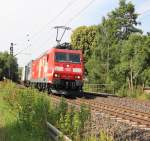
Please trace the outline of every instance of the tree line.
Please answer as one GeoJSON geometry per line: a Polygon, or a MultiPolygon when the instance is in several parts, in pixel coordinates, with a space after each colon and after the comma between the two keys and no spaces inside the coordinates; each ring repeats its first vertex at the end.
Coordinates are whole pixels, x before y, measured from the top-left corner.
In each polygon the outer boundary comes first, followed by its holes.
{"type": "Polygon", "coordinates": [[[113,84],[116,90],[121,90],[119,89],[125,88],[133,90],[139,86],[145,87],[146,86],[150,86],[150,38],[149,34],[144,35],[142,30],[136,27],[141,23],[137,21],[138,15],[135,11],[135,6],[130,2],[126,2],[126,0],[119,0],[119,6],[106,15],[108,16],[102,18],[102,22],[98,25],[88,26],[81,26],[75,29],[71,37],[71,43],[75,49],[82,49],[84,56],[85,60],[86,76],[90,83],[94,83],[113,84]]]}
{"type": "Polygon", "coordinates": [[[19,74],[18,73],[18,68],[17,59],[13,56],[9,54],[7,53],[9,52],[0,52],[0,81],[6,79],[10,79],[14,81],[18,81],[19,74]]]}

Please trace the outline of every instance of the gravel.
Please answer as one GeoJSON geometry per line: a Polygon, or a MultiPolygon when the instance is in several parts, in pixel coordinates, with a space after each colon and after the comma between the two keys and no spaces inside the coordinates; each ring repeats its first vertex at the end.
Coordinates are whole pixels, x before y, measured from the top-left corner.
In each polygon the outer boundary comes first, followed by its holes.
{"type": "Polygon", "coordinates": [[[150,141],[150,130],[142,129],[136,128],[138,127],[133,127],[130,125],[126,123],[118,121],[114,118],[115,119],[110,118],[110,116],[103,113],[98,113],[92,113],[91,122],[90,126],[89,124],[87,129],[88,131],[88,135],[89,133],[89,132],[94,136],[99,136],[100,132],[101,131],[105,131],[107,135],[111,137],[116,141],[150,141]]]}
{"type": "MultiPolygon", "coordinates": [[[[91,128],[87,131],[91,132],[92,135],[99,136],[100,132],[100,131],[104,131],[116,141],[150,141],[150,130],[140,128],[122,120],[118,120],[117,118],[113,118],[105,113],[99,113],[101,112],[94,113],[94,112],[91,114],[92,116],[91,120],[92,119],[90,127],[91,128]]],[[[86,96],[84,97],[89,99],[87,100],[93,100],[97,102],[106,102],[106,103],[122,107],[133,109],[140,112],[145,112],[150,114],[150,101],[141,101],[134,99],[128,98],[124,98],[109,96],[86,96]]]]}
{"type": "Polygon", "coordinates": [[[128,98],[112,97],[113,96],[104,97],[100,96],[102,97],[98,96],[100,97],[95,97],[94,100],[98,102],[105,102],[110,103],[112,104],[121,106],[133,109],[137,111],[146,112],[146,113],[150,113],[150,100],[149,102],[147,101],[144,102],[143,100],[141,103],[141,101],[133,99],[128,98]]]}

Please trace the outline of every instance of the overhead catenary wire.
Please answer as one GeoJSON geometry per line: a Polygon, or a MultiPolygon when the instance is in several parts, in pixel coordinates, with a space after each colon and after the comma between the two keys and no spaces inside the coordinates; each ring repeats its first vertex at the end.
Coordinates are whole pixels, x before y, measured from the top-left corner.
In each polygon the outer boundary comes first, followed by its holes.
{"type": "MultiPolygon", "coordinates": [[[[43,29],[47,27],[47,26],[51,24],[56,20],[59,19],[57,18],[64,14],[65,11],[72,5],[77,1],[71,0],[70,0],[64,8],[54,17],[46,24],[38,31],[36,33],[31,36],[31,38],[33,38],[37,36],[41,33],[43,29]]],[[[65,26],[70,23],[76,18],[90,6],[95,0],[91,0],[87,5],[76,14],[65,24],[65,26]]],[[[150,9],[146,10],[139,15],[140,16],[142,16],[146,13],[150,11],[150,9]]],[[[49,29],[51,30],[54,28],[52,27],[49,29]]]]}
{"type": "MultiPolygon", "coordinates": [[[[71,18],[70,18],[68,22],[65,23],[65,27],[66,26],[79,16],[81,15],[79,14],[82,14],[90,5],[91,7],[91,4],[96,0],[90,0],[92,1],[88,1],[90,2],[78,12],[71,18]]],[[[150,9],[149,9],[145,11],[140,14],[142,17],[143,15],[144,14],[150,11],[150,9]]],[[[45,45],[46,41],[48,41],[47,39],[44,43],[45,45]]],[[[51,29],[52,29],[52,28],[51,27],[51,29]]],[[[72,31],[72,30],[71,29],[71,31],[72,31]]]]}
{"type": "MultiPolygon", "coordinates": [[[[68,26],[66,25],[70,23],[81,14],[83,13],[81,12],[83,12],[96,0],[90,0],[88,4],[85,6],[79,11],[71,18],[68,20],[69,21],[65,23],[65,26],[68,26]]],[[[43,43],[45,44],[49,41],[47,40],[43,43]]],[[[51,29],[53,28],[52,26],[51,29]]],[[[71,31],[72,31],[72,30],[71,29],[71,31]]],[[[43,44],[42,43],[42,45],[43,45],[43,44]]]]}
{"type": "Polygon", "coordinates": [[[96,0],[92,0],[84,7],[71,18],[70,18],[68,22],[65,23],[65,26],[72,22],[72,21],[80,15],[88,8],[89,8],[89,6],[96,0]]]}
{"type": "Polygon", "coordinates": [[[138,18],[140,19],[146,14],[149,12],[150,12],[150,9],[149,9],[147,10],[146,10],[141,13],[139,13],[139,17],[138,18]]]}
{"type": "MultiPolygon", "coordinates": [[[[72,5],[77,1],[71,0],[70,0],[64,8],[54,17],[46,24],[38,31],[30,37],[30,40],[34,39],[34,38],[40,34],[48,25],[53,23],[56,19],[62,15],[63,15],[64,12],[72,5]]],[[[28,48],[26,47],[23,49],[17,53],[16,52],[16,56],[20,53],[21,53],[28,48]]],[[[49,29],[51,30],[54,28],[52,27],[49,29]]],[[[27,35],[29,35],[28,33],[27,35]]]]}
{"type": "MultiPolygon", "coordinates": [[[[59,19],[57,18],[64,14],[65,11],[72,5],[77,1],[73,0],[70,0],[64,8],[55,16],[46,24],[38,31],[34,34],[33,33],[32,38],[34,38],[41,33],[43,29],[44,29],[51,24],[56,20],[59,19]]],[[[51,29],[52,29],[52,28],[51,27],[51,29]]]]}
{"type": "MultiPolygon", "coordinates": [[[[42,30],[40,30],[36,33],[31,36],[31,38],[35,38],[36,36],[40,34],[40,31],[41,33],[43,29],[47,27],[47,26],[51,24],[57,19],[59,18],[57,17],[59,17],[72,5],[77,1],[72,0],[70,1],[69,2],[57,15],[44,26],[40,29],[42,30]]],[[[68,19],[70,20],[63,25],[68,26],[66,25],[70,23],[81,14],[83,13],[81,12],[83,12],[96,0],[91,0],[87,5],[76,14],[70,19],[68,19]]],[[[50,32],[53,28],[54,27],[50,27],[50,32]]]]}
{"type": "MultiPolygon", "coordinates": [[[[85,6],[79,11],[71,18],[68,20],[69,21],[65,23],[65,26],[69,24],[70,23],[75,19],[87,9],[95,0],[90,0],[86,6],[85,6]]],[[[59,17],[57,16],[59,15],[60,17],[63,13],[64,11],[65,13],[66,8],[68,8],[71,3],[72,0],[66,5],[66,7],[65,8],[60,11],[62,12],[59,12],[59,14],[55,17],[57,17],[56,19],[54,18],[50,21],[53,22],[59,17]]],[[[34,38],[36,35],[37,37],[37,33],[38,34],[51,22],[47,23],[43,28],[42,27],[40,31],[30,37],[34,38]]],[[[26,47],[17,53],[15,54],[17,55],[21,53],[27,49],[27,47],[26,47]]],[[[44,45],[48,43],[49,39],[48,39],[43,43],[41,44],[44,45]]],[[[53,29],[53,27],[49,28],[52,29],[53,29]]]]}
{"type": "MultiPolygon", "coordinates": [[[[90,0],[88,4],[85,6],[79,11],[71,18],[68,20],[69,21],[65,23],[65,27],[66,26],[70,23],[75,19],[87,9],[95,0],[90,0]]],[[[50,41],[48,39],[41,45],[44,45],[48,43],[46,42],[50,41]]],[[[53,28],[52,26],[51,29],[53,28]]],[[[72,31],[72,30],[71,29],[71,31],[72,31]]]]}

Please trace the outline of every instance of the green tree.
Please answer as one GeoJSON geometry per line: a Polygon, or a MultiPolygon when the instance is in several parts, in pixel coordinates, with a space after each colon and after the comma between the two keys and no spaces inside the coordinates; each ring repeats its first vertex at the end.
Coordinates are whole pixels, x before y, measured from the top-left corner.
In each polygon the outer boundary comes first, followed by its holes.
{"type": "Polygon", "coordinates": [[[119,7],[114,10],[108,14],[107,18],[103,17],[102,22],[98,27],[96,37],[95,35],[94,46],[95,46],[92,51],[91,59],[89,59],[87,64],[86,65],[88,71],[88,75],[91,83],[91,81],[95,83],[99,82],[100,83],[113,83],[112,77],[110,76],[113,69],[115,72],[114,68],[119,62],[120,64],[120,60],[121,54],[120,56],[122,42],[125,40],[128,40],[129,36],[133,33],[142,33],[142,31],[136,28],[137,23],[138,25],[137,18],[138,14],[135,13],[135,9],[133,4],[129,1],[127,4],[125,0],[120,0],[119,7]]]}
{"type": "Polygon", "coordinates": [[[149,46],[150,46],[149,38],[150,37],[141,35],[134,34],[130,36],[128,40],[127,40],[122,43],[121,57],[120,61],[121,60],[119,64],[115,66],[115,72],[113,78],[115,81],[115,77],[118,76],[121,78],[117,78],[116,82],[117,81],[121,79],[122,83],[126,84],[127,81],[128,87],[129,89],[133,90],[133,88],[139,86],[137,85],[141,85],[145,86],[150,80],[150,78],[147,77],[149,73],[150,64],[149,59],[150,61],[150,50],[149,46]]]}
{"type": "Polygon", "coordinates": [[[130,2],[126,3],[126,0],[120,0],[119,5],[119,7],[114,10],[110,13],[108,15],[108,20],[111,20],[108,22],[112,22],[113,28],[113,29],[117,31],[115,33],[118,39],[127,39],[131,33],[139,32],[141,33],[143,32],[139,29],[135,27],[136,25],[140,24],[137,20],[138,15],[139,14],[135,13],[135,6],[130,2]]]}
{"type": "Polygon", "coordinates": [[[2,53],[0,53],[0,80],[4,79],[2,78],[4,77],[10,79],[14,80],[12,81],[17,81],[18,79],[18,68],[17,59],[14,57],[10,55],[6,52],[2,53]]]}
{"type": "Polygon", "coordinates": [[[84,60],[87,61],[91,55],[92,51],[93,43],[95,38],[97,27],[98,26],[83,26],[79,27],[73,31],[73,34],[71,36],[71,43],[73,47],[73,48],[78,49],[82,49],[83,51],[84,56],[84,60]]]}

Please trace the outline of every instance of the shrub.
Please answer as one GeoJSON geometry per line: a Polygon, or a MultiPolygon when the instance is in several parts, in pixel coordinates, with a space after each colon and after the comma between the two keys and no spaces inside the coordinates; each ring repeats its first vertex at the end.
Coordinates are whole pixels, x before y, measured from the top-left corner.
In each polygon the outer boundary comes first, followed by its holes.
{"type": "MultiPolygon", "coordinates": [[[[16,123],[17,121],[16,127],[14,127],[18,135],[14,138],[12,139],[8,137],[10,141],[11,140],[17,140],[18,136],[23,134],[25,133],[24,137],[25,136],[28,135],[28,138],[36,138],[36,140],[47,140],[47,132],[46,123],[47,119],[50,109],[50,102],[48,97],[47,99],[47,96],[38,94],[37,90],[31,89],[21,89],[16,86],[13,84],[9,84],[10,86],[7,92],[5,99],[9,105],[9,106],[11,109],[12,113],[16,115],[16,123]]],[[[5,92],[8,86],[7,84],[4,89],[5,89],[5,92]]],[[[12,136],[10,132],[10,137],[12,136]]],[[[21,139],[23,138],[21,137],[20,137],[21,139]]]]}
{"type": "Polygon", "coordinates": [[[80,140],[81,137],[82,139],[82,134],[84,130],[86,121],[89,119],[90,115],[89,108],[88,108],[84,105],[81,106],[80,111],[77,111],[74,106],[68,107],[68,105],[64,98],[61,98],[61,100],[58,106],[57,105],[54,113],[53,113],[49,116],[49,120],[52,124],[53,121],[53,125],[58,127],[63,133],[67,135],[74,140],[80,140]],[[55,117],[55,121],[54,119],[55,117]]]}

